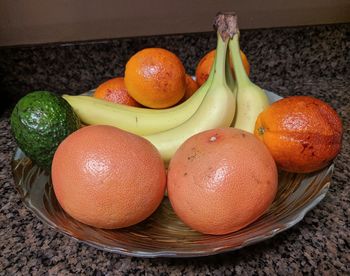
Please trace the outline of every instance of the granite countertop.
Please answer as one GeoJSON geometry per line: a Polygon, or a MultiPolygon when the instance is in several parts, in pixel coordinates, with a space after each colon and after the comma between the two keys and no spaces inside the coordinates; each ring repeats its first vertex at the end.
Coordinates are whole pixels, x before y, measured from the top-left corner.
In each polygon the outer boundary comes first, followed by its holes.
{"type": "Polygon", "coordinates": [[[43,89],[61,93],[79,93],[93,88],[106,79],[123,74],[124,66],[130,56],[144,47],[164,47],[176,53],[183,61],[188,73],[193,74],[196,64],[206,51],[215,47],[215,33],[206,33],[121,39],[83,43],[58,44],[0,48],[1,113],[0,126],[0,275],[41,274],[148,275],[210,275],[231,275],[236,273],[246,275],[299,275],[303,274],[326,275],[341,275],[350,274],[350,184],[350,28],[350,24],[337,24],[332,25],[254,30],[242,30],[241,35],[241,45],[251,63],[251,76],[253,81],[264,88],[284,96],[293,95],[312,95],[329,103],[342,118],[345,132],[342,151],[335,161],[335,169],[330,188],[324,200],[305,216],[303,221],[290,229],[268,240],[237,251],[209,257],[186,259],[171,259],[165,258],[149,259],[129,257],[105,252],[80,243],[61,234],[39,221],[32,213],[25,208],[14,188],[10,162],[16,146],[10,132],[9,115],[14,104],[21,96],[33,90],[43,89]]]}

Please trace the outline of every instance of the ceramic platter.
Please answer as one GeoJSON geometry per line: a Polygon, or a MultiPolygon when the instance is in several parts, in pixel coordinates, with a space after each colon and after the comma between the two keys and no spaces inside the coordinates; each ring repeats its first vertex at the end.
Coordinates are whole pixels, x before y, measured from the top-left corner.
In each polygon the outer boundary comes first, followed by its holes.
{"type": "MultiPolygon", "coordinates": [[[[163,202],[155,213],[145,221],[134,226],[117,230],[106,230],[94,228],[78,222],[65,213],[58,203],[52,188],[50,175],[33,164],[30,159],[25,156],[20,149],[17,149],[12,164],[15,186],[25,206],[30,210],[42,221],[54,229],[72,238],[102,250],[126,255],[142,257],[187,257],[206,256],[234,250],[268,239],[298,223],[304,217],[306,213],[318,204],[325,196],[329,186],[333,169],[333,165],[315,173],[309,174],[296,174],[279,172],[279,189],[275,200],[269,210],[256,221],[238,232],[220,236],[204,235],[192,230],[183,224],[174,213],[168,199],[164,198],[163,202]]],[[[280,97],[271,92],[267,92],[271,101],[277,101],[280,97]]]]}

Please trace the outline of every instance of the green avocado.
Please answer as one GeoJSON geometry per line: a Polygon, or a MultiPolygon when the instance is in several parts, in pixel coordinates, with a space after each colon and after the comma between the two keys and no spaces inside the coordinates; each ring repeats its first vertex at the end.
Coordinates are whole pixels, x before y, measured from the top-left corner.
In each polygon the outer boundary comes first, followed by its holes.
{"type": "Polygon", "coordinates": [[[11,121],[10,121],[12,132],[19,147],[28,157],[40,167],[47,170],[51,169],[51,163],[55,152],[59,144],[70,134],[80,128],[80,120],[66,100],[59,96],[51,92],[43,91],[36,91],[28,94],[19,100],[14,109],[11,115],[11,121]]]}

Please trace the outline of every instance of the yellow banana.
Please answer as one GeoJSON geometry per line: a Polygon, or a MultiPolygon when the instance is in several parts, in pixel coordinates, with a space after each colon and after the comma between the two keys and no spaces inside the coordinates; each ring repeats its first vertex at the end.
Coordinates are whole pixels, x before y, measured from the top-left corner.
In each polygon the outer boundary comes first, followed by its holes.
{"type": "MultiPolygon", "coordinates": [[[[145,138],[153,144],[160,152],[165,163],[168,163],[175,152],[183,142],[193,135],[203,131],[219,127],[229,127],[233,119],[235,112],[235,98],[232,92],[226,83],[225,68],[226,53],[229,39],[223,40],[221,32],[219,32],[220,28],[218,28],[218,38],[216,55],[215,60],[215,64],[210,71],[214,71],[213,79],[210,87],[202,102],[197,110],[192,117],[182,124],[172,129],[151,135],[143,136],[145,138]]],[[[225,26],[232,26],[232,24],[228,24],[228,20],[232,20],[232,16],[225,15],[225,26]]]]}
{"type": "Polygon", "coordinates": [[[67,100],[83,123],[90,125],[110,125],[138,135],[147,135],[164,131],[175,127],[181,124],[191,117],[196,111],[200,105],[210,86],[213,78],[213,73],[210,73],[208,79],[198,90],[195,94],[183,103],[171,108],[163,109],[151,109],[135,107],[112,103],[104,100],[88,96],[79,96],[63,95],[63,99],[67,100]]]}
{"type": "Polygon", "coordinates": [[[233,64],[234,68],[234,72],[236,79],[237,95],[237,99],[236,114],[232,126],[252,133],[254,132],[255,124],[257,118],[260,113],[269,105],[269,101],[267,96],[265,92],[259,87],[250,81],[245,70],[241,59],[239,43],[239,32],[237,32],[229,42],[229,47],[231,54],[233,64]]]}

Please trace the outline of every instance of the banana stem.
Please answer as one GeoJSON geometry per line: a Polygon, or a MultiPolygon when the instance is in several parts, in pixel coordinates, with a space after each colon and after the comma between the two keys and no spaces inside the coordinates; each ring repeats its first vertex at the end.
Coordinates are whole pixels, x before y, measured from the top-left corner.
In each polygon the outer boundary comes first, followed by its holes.
{"type": "Polygon", "coordinates": [[[248,86],[252,83],[251,82],[244,68],[244,66],[241,58],[239,42],[239,33],[237,32],[229,42],[229,49],[231,53],[231,57],[234,69],[234,73],[236,78],[236,82],[239,89],[240,88],[248,86]]]}
{"type": "Polygon", "coordinates": [[[232,72],[230,65],[230,53],[231,52],[227,51],[226,58],[226,63],[225,68],[226,78],[227,84],[232,91],[233,93],[236,87],[236,83],[233,77],[232,72]]]}
{"type": "Polygon", "coordinates": [[[214,22],[214,27],[217,32],[217,37],[218,41],[214,66],[215,70],[214,72],[215,74],[212,85],[226,85],[226,76],[225,69],[227,61],[226,56],[228,45],[228,41],[238,32],[237,19],[237,15],[233,12],[227,12],[225,13],[221,12],[216,15],[214,22]]]}
{"type": "Polygon", "coordinates": [[[217,37],[218,41],[216,52],[214,68],[214,77],[212,82],[212,86],[221,85],[225,85],[226,83],[225,69],[226,59],[226,55],[228,44],[228,40],[224,41],[219,33],[218,33],[217,37]]]}
{"type": "Polygon", "coordinates": [[[214,22],[214,28],[217,32],[222,38],[225,41],[233,37],[234,34],[238,33],[237,16],[234,12],[219,12],[216,16],[214,22]]]}
{"type": "MultiPolygon", "coordinates": [[[[214,76],[215,70],[215,66],[212,66],[210,70],[209,76],[208,77],[206,81],[207,82],[209,82],[211,86],[211,82],[212,83],[214,76]]],[[[214,65],[216,61],[216,55],[214,59],[214,65]]]]}

